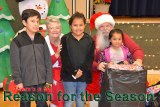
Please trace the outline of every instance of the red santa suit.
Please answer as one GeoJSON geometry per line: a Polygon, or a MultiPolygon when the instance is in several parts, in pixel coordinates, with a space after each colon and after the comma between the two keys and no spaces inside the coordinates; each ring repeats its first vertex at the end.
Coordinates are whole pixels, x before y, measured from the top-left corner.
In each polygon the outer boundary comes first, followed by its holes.
{"type": "Polygon", "coordinates": [[[55,53],[57,50],[57,46],[56,46],[50,42],[49,37],[50,36],[46,36],[45,39],[47,43],[50,53],[52,61],[52,75],[53,79],[52,90],[52,98],[53,96],[52,103],[54,104],[58,107],[64,107],[64,102],[62,98],[59,100],[58,99],[58,93],[60,90],[63,95],[64,93],[64,88],[60,77],[61,67],[62,65],[60,57],[58,58],[55,57],[55,53]]]}
{"type": "MultiPolygon", "coordinates": [[[[87,88],[86,89],[89,93],[94,95],[95,94],[99,94],[100,92],[100,79],[101,71],[97,70],[98,62],[98,57],[100,52],[96,47],[94,55],[94,59],[92,69],[92,83],[87,85],[87,88]]],[[[94,36],[95,45],[97,45],[96,40],[96,36],[94,36]]]]}
{"type": "Polygon", "coordinates": [[[104,0],[105,3],[111,3],[111,0],[104,0]]]}

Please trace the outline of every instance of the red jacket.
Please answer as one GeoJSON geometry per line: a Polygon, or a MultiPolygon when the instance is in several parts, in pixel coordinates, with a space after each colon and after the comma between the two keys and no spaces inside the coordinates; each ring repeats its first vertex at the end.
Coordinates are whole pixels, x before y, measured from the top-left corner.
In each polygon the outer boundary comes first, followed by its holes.
{"type": "MultiPolygon", "coordinates": [[[[98,70],[97,69],[98,63],[98,59],[99,53],[100,53],[98,49],[95,49],[94,60],[92,68],[92,83],[87,85],[87,89],[86,90],[90,93],[95,94],[100,93],[100,76],[101,72],[98,70]]],[[[144,56],[143,51],[129,36],[125,33],[124,32],[124,36],[123,40],[124,46],[126,46],[129,50],[130,52],[133,56],[135,60],[138,59],[139,59],[143,60],[144,56]]],[[[95,43],[96,45],[96,39],[97,35],[94,36],[95,43]]]]}
{"type": "Polygon", "coordinates": [[[140,45],[138,45],[125,33],[124,32],[124,36],[123,40],[124,46],[126,46],[129,50],[130,52],[133,56],[135,60],[138,59],[139,59],[143,60],[144,56],[143,51],[139,46],[140,45]]]}
{"type": "Polygon", "coordinates": [[[109,3],[111,3],[111,0],[104,0],[104,2],[109,3]]]}
{"type": "MultiPolygon", "coordinates": [[[[55,54],[51,56],[52,61],[52,65],[53,64],[57,63],[55,62],[58,61],[58,66],[60,67],[53,67],[52,70],[52,76],[54,80],[59,81],[61,80],[60,76],[62,63],[61,60],[60,56],[59,58],[56,58],[55,56],[55,54]]],[[[55,53],[57,51],[57,47],[51,43],[50,43],[52,47],[52,48],[54,51],[55,53]]]]}

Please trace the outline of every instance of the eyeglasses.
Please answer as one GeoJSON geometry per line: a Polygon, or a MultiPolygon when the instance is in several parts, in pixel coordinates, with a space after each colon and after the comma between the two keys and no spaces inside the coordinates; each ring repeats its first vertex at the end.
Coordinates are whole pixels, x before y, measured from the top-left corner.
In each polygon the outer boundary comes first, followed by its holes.
{"type": "Polygon", "coordinates": [[[108,24],[108,25],[103,26],[105,25],[103,25],[98,28],[101,30],[103,30],[112,28],[112,25],[108,24]]]}
{"type": "Polygon", "coordinates": [[[49,30],[57,30],[62,28],[59,26],[55,27],[51,27],[47,29],[49,30]]]}

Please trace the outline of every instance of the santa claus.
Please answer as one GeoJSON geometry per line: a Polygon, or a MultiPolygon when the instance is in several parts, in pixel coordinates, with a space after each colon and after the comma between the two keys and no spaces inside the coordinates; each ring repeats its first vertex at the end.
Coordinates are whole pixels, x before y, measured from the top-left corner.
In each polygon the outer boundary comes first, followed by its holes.
{"type": "MultiPolygon", "coordinates": [[[[110,31],[114,28],[115,24],[115,21],[111,15],[107,13],[102,13],[100,12],[93,15],[90,20],[90,30],[93,30],[95,27],[97,30],[97,32],[95,36],[94,37],[95,42],[96,46],[95,53],[95,58],[93,63],[92,72],[92,83],[87,85],[87,91],[91,94],[99,94],[100,92],[100,77],[101,71],[104,72],[107,65],[108,64],[104,62],[98,63],[98,59],[99,53],[107,47],[109,46],[109,41],[108,36],[110,31]]],[[[143,57],[144,57],[142,49],[125,33],[123,32],[124,34],[123,43],[129,50],[133,56],[135,61],[134,64],[137,65],[142,66],[143,57]]],[[[98,102],[93,100],[94,101],[90,101],[90,107],[98,107],[98,102]]]]}

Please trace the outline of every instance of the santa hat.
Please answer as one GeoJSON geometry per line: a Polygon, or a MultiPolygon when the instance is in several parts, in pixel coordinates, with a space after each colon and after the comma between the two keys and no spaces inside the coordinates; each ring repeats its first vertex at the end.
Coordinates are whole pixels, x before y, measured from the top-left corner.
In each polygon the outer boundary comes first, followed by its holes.
{"type": "Polygon", "coordinates": [[[106,22],[110,23],[114,28],[115,22],[112,16],[108,13],[103,13],[99,12],[95,14],[91,17],[90,22],[90,30],[93,30],[94,28],[98,29],[100,26],[102,24],[106,22]]]}

